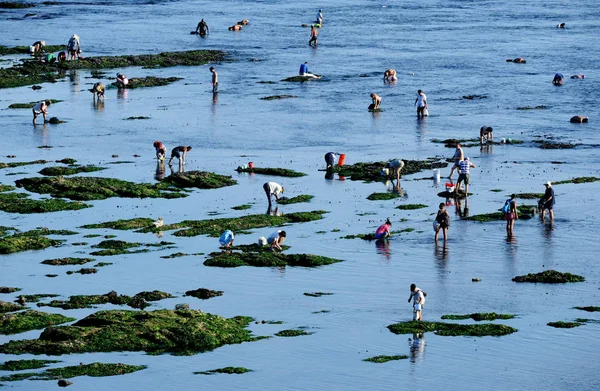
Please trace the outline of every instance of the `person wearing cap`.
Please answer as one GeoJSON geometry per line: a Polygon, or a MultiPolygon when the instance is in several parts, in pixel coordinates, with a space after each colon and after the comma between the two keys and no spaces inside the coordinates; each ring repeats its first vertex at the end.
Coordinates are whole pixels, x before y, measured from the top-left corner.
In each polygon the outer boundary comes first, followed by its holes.
{"type": "Polygon", "coordinates": [[[117,73],[116,78],[116,83],[118,88],[125,88],[128,84],[128,78],[124,75],[120,73],[117,73]]]}
{"type": "Polygon", "coordinates": [[[464,181],[465,187],[465,195],[468,195],[468,191],[470,175],[469,172],[470,168],[477,168],[474,164],[470,162],[469,157],[465,157],[464,160],[459,163],[459,175],[455,191],[457,194],[461,189],[461,185],[464,181]]]}
{"type": "Polygon", "coordinates": [[[323,19],[322,10],[323,9],[319,9],[316,17],[316,23],[318,24],[322,24],[323,19]]]}
{"type": "Polygon", "coordinates": [[[380,240],[388,238],[391,234],[391,226],[392,224],[388,217],[385,223],[378,227],[374,235],[376,240],[380,240]]]}
{"type": "Polygon", "coordinates": [[[400,178],[400,174],[405,165],[404,161],[403,161],[399,159],[394,159],[392,160],[386,164],[385,168],[386,168],[390,169],[390,173],[392,177],[392,181],[395,176],[397,180],[398,185],[399,184],[400,178]]]}
{"type": "Polygon", "coordinates": [[[311,25],[311,34],[309,42],[309,46],[312,46],[317,47],[318,43],[318,32],[314,25],[311,25]]]}
{"type": "Polygon", "coordinates": [[[410,303],[411,300],[413,300],[413,321],[422,321],[422,312],[425,301],[426,294],[419,288],[414,283],[410,285],[410,291],[411,293],[408,302],[410,303]]]}
{"type": "Polygon", "coordinates": [[[489,141],[487,140],[493,141],[493,128],[490,126],[484,126],[480,128],[480,142],[482,145],[484,140],[489,141]]]}
{"type": "Polygon", "coordinates": [[[31,47],[31,54],[34,55],[40,54],[45,46],[45,41],[41,40],[34,43],[33,44],[31,47]]]}
{"type": "Polygon", "coordinates": [[[550,181],[549,181],[544,184],[546,188],[544,195],[539,204],[541,211],[541,220],[544,221],[545,219],[545,213],[547,209],[549,211],[549,215],[551,222],[554,218],[553,207],[555,203],[554,191],[550,181]]]}
{"type": "Polygon", "coordinates": [[[158,140],[154,142],[153,145],[155,148],[156,154],[156,158],[161,161],[165,161],[164,160],[166,156],[166,148],[161,141],[158,140]]]}
{"type": "Polygon", "coordinates": [[[269,207],[270,210],[272,203],[271,199],[271,195],[275,196],[276,200],[280,199],[279,198],[279,194],[284,192],[284,187],[283,187],[279,184],[275,182],[267,182],[263,184],[263,189],[265,192],[268,199],[269,207]]]}

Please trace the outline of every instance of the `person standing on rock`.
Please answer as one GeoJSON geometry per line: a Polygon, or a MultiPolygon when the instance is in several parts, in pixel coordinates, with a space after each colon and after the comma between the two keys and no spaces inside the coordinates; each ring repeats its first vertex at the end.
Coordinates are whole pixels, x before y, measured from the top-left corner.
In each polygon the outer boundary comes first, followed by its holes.
{"type": "Polygon", "coordinates": [[[284,188],[279,184],[275,182],[268,182],[263,184],[263,188],[265,192],[268,199],[269,206],[269,210],[272,206],[271,195],[275,196],[276,200],[280,199],[278,198],[279,194],[284,192],[284,188]]]}
{"type": "Polygon", "coordinates": [[[371,93],[370,96],[372,99],[372,104],[367,108],[370,110],[377,110],[380,108],[381,102],[381,97],[375,93],[371,93]]]}
{"type": "Polygon", "coordinates": [[[309,46],[312,46],[317,47],[318,43],[318,32],[314,25],[311,25],[311,34],[309,42],[309,46]]]}
{"type": "Polygon", "coordinates": [[[460,168],[460,163],[464,158],[463,150],[462,149],[460,143],[457,143],[453,158],[454,160],[454,164],[448,177],[448,178],[452,178],[452,176],[455,170],[460,168]]]}
{"type": "Polygon", "coordinates": [[[210,67],[209,69],[212,74],[212,91],[213,93],[217,93],[218,91],[218,74],[214,68],[215,67],[210,67]]]}
{"type": "Polygon", "coordinates": [[[464,181],[465,187],[465,195],[469,196],[468,195],[468,191],[470,178],[470,168],[477,168],[474,164],[470,162],[469,157],[465,157],[464,160],[459,163],[459,175],[455,191],[458,194],[461,190],[461,185],[464,181]]]}
{"type": "Polygon", "coordinates": [[[180,167],[185,164],[185,158],[186,154],[193,148],[190,146],[178,146],[172,149],[171,157],[168,163],[169,165],[170,166],[174,158],[178,158],[180,167]]]}
{"type": "Polygon", "coordinates": [[[225,230],[219,239],[219,242],[222,247],[228,248],[232,246],[234,241],[234,235],[232,231],[230,230],[225,230]]]}
{"type": "Polygon", "coordinates": [[[554,221],[553,205],[554,207],[555,201],[554,191],[553,189],[550,180],[544,184],[546,188],[545,193],[543,197],[540,201],[541,208],[541,219],[544,223],[546,210],[548,210],[549,214],[550,221],[554,221]]]}
{"type": "Polygon", "coordinates": [[[37,103],[32,109],[33,115],[33,123],[35,126],[37,116],[41,114],[43,115],[44,123],[48,122],[47,121],[47,115],[48,113],[47,108],[51,105],[51,101],[48,100],[37,103]]]}
{"type": "Polygon", "coordinates": [[[419,288],[413,283],[410,287],[410,295],[408,300],[409,304],[412,299],[413,301],[413,321],[422,321],[422,316],[423,308],[425,301],[426,294],[419,288]]]}
{"type": "Polygon", "coordinates": [[[417,105],[417,117],[420,118],[424,118],[425,114],[425,112],[428,106],[427,102],[427,98],[423,91],[419,89],[417,95],[417,97],[415,101],[415,105],[417,105]]]}

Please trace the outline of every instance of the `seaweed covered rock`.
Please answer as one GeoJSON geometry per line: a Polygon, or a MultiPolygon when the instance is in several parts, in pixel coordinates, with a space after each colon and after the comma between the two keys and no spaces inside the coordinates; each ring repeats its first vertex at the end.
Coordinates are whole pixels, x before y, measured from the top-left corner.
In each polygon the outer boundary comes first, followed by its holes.
{"type": "Polygon", "coordinates": [[[18,311],[24,308],[20,305],[14,304],[15,303],[5,302],[0,300],[0,314],[5,313],[17,311],[18,311]]]}
{"type": "MultiPolygon", "coordinates": [[[[337,173],[341,176],[348,177],[352,180],[360,180],[369,182],[374,181],[384,181],[388,179],[388,177],[380,174],[388,162],[386,161],[380,162],[356,163],[352,165],[337,166],[329,170],[329,172],[337,173]]],[[[442,160],[435,158],[431,158],[423,161],[411,160],[403,160],[405,165],[401,172],[403,176],[417,173],[421,171],[447,167],[448,163],[442,160]]]]}
{"type": "Polygon", "coordinates": [[[50,239],[43,235],[51,235],[51,230],[46,233],[37,230],[18,233],[0,238],[0,254],[7,254],[31,250],[41,250],[50,247],[56,247],[61,245],[65,241],[63,240],[50,239]]]}
{"type": "Polygon", "coordinates": [[[156,243],[151,243],[145,244],[133,242],[126,242],[126,241],[107,239],[91,247],[96,248],[102,249],[89,254],[93,256],[109,256],[125,254],[141,253],[150,251],[148,247],[159,247],[170,248],[175,243],[163,241],[156,243]],[[146,247],[139,249],[140,245],[146,247]]]}
{"type": "Polygon", "coordinates": [[[0,365],[0,371],[19,371],[31,369],[37,369],[49,366],[48,364],[58,363],[61,361],[53,360],[39,360],[33,359],[31,360],[17,360],[7,361],[0,365]]]}
{"type": "Polygon", "coordinates": [[[245,168],[239,167],[235,170],[238,172],[261,174],[266,175],[286,177],[302,177],[307,175],[304,173],[295,171],[290,169],[280,168],[259,168],[261,167],[245,168]]]}
{"type": "Polygon", "coordinates": [[[45,177],[25,178],[16,181],[17,187],[22,187],[29,191],[42,194],[50,194],[51,196],[83,201],[90,200],[100,200],[112,197],[137,198],[179,198],[188,196],[179,190],[171,189],[163,185],[138,184],[114,178],[90,177],[59,177],[45,177]]]}
{"type": "Polygon", "coordinates": [[[42,261],[42,264],[58,266],[67,265],[82,265],[91,262],[95,261],[95,259],[93,258],[78,258],[68,257],[66,258],[50,259],[42,261]]]}
{"type": "Polygon", "coordinates": [[[582,310],[588,312],[600,312],[600,307],[596,306],[586,306],[582,307],[574,307],[575,309],[582,310]]]}
{"type": "Polygon", "coordinates": [[[409,358],[409,356],[405,355],[395,355],[391,356],[387,355],[379,355],[381,356],[376,356],[364,359],[363,361],[367,362],[378,363],[384,363],[386,362],[400,360],[409,358]]]}
{"type": "Polygon", "coordinates": [[[7,294],[17,292],[21,290],[20,288],[12,287],[0,286],[0,294],[7,294]]]}
{"type": "Polygon", "coordinates": [[[476,313],[461,315],[443,315],[440,319],[459,320],[468,319],[472,319],[476,321],[490,321],[500,319],[511,319],[515,317],[515,315],[507,314],[497,314],[494,312],[489,313],[476,313]]]}
{"type": "Polygon", "coordinates": [[[246,327],[252,319],[244,317],[226,318],[194,310],[173,311],[169,310],[149,311],[99,311],[69,326],[48,327],[41,334],[39,339],[11,341],[0,346],[0,352],[8,354],[41,354],[54,355],[91,352],[141,351],[155,353],[166,353],[189,354],[211,350],[226,344],[233,344],[257,340],[246,327]]]}
{"type": "Polygon", "coordinates": [[[46,176],[64,176],[73,175],[81,173],[94,172],[103,170],[106,168],[89,165],[87,166],[82,166],[64,167],[62,166],[46,167],[39,171],[40,174],[46,176]]]}
{"type": "Polygon", "coordinates": [[[186,291],[185,294],[187,296],[191,296],[200,299],[204,300],[223,295],[223,291],[209,290],[210,289],[200,288],[199,289],[186,291]]]}
{"type": "Polygon", "coordinates": [[[153,225],[154,220],[150,218],[135,218],[131,219],[125,220],[120,220],[95,224],[90,224],[80,227],[86,229],[103,228],[108,228],[118,230],[128,230],[141,228],[145,228],[149,227],[153,225]]]}
{"type": "MultiPolygon", "coordinates": [[[[59,368],[51,368],[39,373],[25,373],[1,377],[0,378],[1,381],[16,381],[28,379],[33,380],[55,380],[60,379],[58,383],[59,387],[66,387],[73,383],[63,380],[81,376],[100,377],[104,377],[122,375],[131,373],[145,369],[147,366],[137,366],[124,364],[120,363],[116,364],[102,363],[92,363],[90,364],[82,364],[74,366],[70,366],[59,368]]],[[[45,360],[49,363],[53,363],[58,361],[45,360]]]]}
{"type": "Polygon", "coordinates": [[[320,77],[307,76],[303,76],[297,75],[299,76],[294,76],[283,79],[280,81],[287,82],[306,82],[320,79],[320,77]]]}
{"type": "MultiPolygon", "coordinates": [[[[463,217],[463,220],[468,220],[480,222],[484,222],[501,221],[505,220],[505,215],[499,211],[485,214],[473,215],[474,216],[463,217]]],[[[518,205],[517,207],[519,219],[524,220],[530,219],[536,215],[537,211],[537,206],[531,205],[518,205]]]]}
{"type": "Polygon", "coordinates": [[[249,372],[252,372],[252,370],[242,367],[223,367],[225,368],[220,368],[208,371],[194,372],[194,374],[209,375],[218,374],[216,373],[231,374],[241,374],[249,372]]]}
{"type": "Polygon", "coordinates": [[[39,100],[34,102],[22,103],[14,103],[9,105],[8,108],[11,109],[31,109],[38,103],[44,100],[50,101],[52,105],[53,104],[57,103],[62,102],[62,100],[50,99],[41,99],[39,100]]]}
{"type": "Polygon", "coordinates": [[[550,322],[546,325],[556,328],[573,328],[578,327],[584,324],[583,322],[569,322],[560,321],[556,322],[550,322]]]}
{"type": "Polygon", "coordinates": [[[574,184],[591,183],[593,182],[600,181],[600,178],[596,177],[578,177],[567,180],[560,181],[554,182],[552,182],[553,185],[566,184],[574,184]]]}
{"type": "Polygon", "coordinates": [[[368,200],[388,200],[395,199],[401,197],[400,193],[394,192],[390,192],[382,193],[374,192],[367,197],[368,200]]]}
{"type": "Polygon", "coordinates": [[[581,282],[585,281],[585,277],[569,273],[565,273],[554,270],[549,270],[535,274],[531,273],[526,275],[513,277],[512,281],[517,282],[547,283],[560,283],[577,282],[581,282]]]}
{"type": "Polygon", "coordinates": [[[308,254],[285,254],[267,251],[253,252],[240,252],[235,250],[230,252],[215,252],[208,255],[208,259],[204,262],[204,266],[231,267],[247,266],[264,267],[274,267],[293,266],[314,267],[321,266],[341,262],[341,260],[332,258],[308,254]]]}
{"type": "Polygon", "coordinates": [[[0,316],[0,334],[15,334],[31,330],[41,329],[52,325],[56,325],[68,322],[74,321],[74,318],[69,318],[59,314],[50,314],[32,310],[5,314],[0,316]]]}
{"type": "Polygon", "coordinates": [[[516,332],[517,330],[509,326],[501,324],[470,324],[472,325],[438,322],[412,321],[393,324],[386,327],[393,333],[398,334],[408,334],[417,333],[434,332],[438,335],[447,336],[500,336],[510,334],[516,332]]]}
{"type": "Polygon", "coordinates": [[[146,308],[149,304],[145,301],[158,301],[166,298],[170,298],[174,297],[168,293],[155,290],[155,291],[147,291],[141,292],[132,297],[125,295],[118,295],[116,291],[111,291],[106,294],[100,295],[78,295],[70,296],[68,301],[60,300],[54,300],[48,303],[37,304],[39,306],[46,306],[60,308],[67,310],[72,309],[91,308],[95,305],[107,304],[120,305],[127,305],[133,308],[146,308]]]}
{"type": "Polygon", "coordinates": [[[298,336],[311,335],[312,333],[306,331],[301,329],[289,329],[287,330],[283,330],[276,333],[275,335],[281,337],[294,337],[298,336]]]}
{"type": "MultiPolygon", "coordinates": [[[[148,76],[141,78],[130,78],[128,84],[123,87],[129,89],[159,86],[164,86],[173,83],[177,81],[182,80],[182,78],[176,77],[161,78],[161,77],[148,76]]],[[[116,82],[111,85],[117,86],[116,82]]]]}
{"type": "Polygon", "coordinates": [[[288,95],[284,94],[282,95],[275,95],[263,97],[259,98],[262,100],[276,100],[292,98],[296,98],[299,96],[292,95],[288,95]]]}
{"type": "Polygon", "coordinates": [[[69,210],[78,210],[90,207],[92,206],[78,201],[72,202],[61,199],[57,199],[53,198],[49,199],[44,198],[40,199],[33,199],[29,198],[29,194],[23,193],[10,192],[8,193],[0,193],[0,210],[10,213],[28,214],[53,212],[69,210]]]}
{"type": "Polygon", "coordinates": [[[190,172],[174,173],[165,178],[163,182],[171,184],[180,188],[186,188],[193,187],[203,189],[213,189],[236,185],[237,181],[232,179],[231,176],[226,176],[204,171],[188,171],[190,172]]]}
{"type": "Polygon", "coordinates": [[[50,163],[50,161],[42,160],[35,160],[37,161],[19,162],[12,162],[8,163],[0,162],[0,169],[7,168],[12,168],[24,166],[29,165],[43,164],[50,163]]]}
{"type": "Polygon", "coordinates": [[[294,197],[289,198],[285,197],[280,197],[277,201],[278,204],[285,205],[300,203],[309,202],[315,197],[311,195],[299,195],[294,197]]]}

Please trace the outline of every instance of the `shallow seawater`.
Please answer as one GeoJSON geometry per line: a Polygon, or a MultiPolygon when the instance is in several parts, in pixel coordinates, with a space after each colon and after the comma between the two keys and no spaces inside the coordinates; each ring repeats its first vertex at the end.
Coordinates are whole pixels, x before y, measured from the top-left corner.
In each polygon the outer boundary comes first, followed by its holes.
{"type": "MultiPolygon", "coordinates": [[[[104,105],[94,105],[88,90],[95,81],[88,71],[69,72],[67,78],[36,91],[28,87],[0,90],[0,124],[4,136],[0,150],[1,161],[57,160],[68,157],[109,168],[91,175],[115,177],[136,182],[154,182],[157,173],[152,142],[159,138],[166,146],[193,145],[185,169],[232,175],[239,185],[215,190],[195,190],[186,199],[110,199],[90,202],[94,208],[36,215],[0,214],[0,224],[26,230],[41,226],[79,231],[63,247],[0,256],[0,286],[22,287],[21,293],[97,294],[115,290],[122,295],[158,289],[178,297],[155,303],[151,308],[173,308],[178,302],[222,316],[249,315],[258,320],[282,320],[283,325],[251,324],[256,335],[271,335],[281,330],[306,326],[312,335],[230,345],[189,357],[152,356],[141,353],[111,353],[59,356],[68,365],[98,361],[149,365],[147,370],[124,376],[74,379],[75,386],[100,390],[190,388],[272,390],[421,388],[426,389],[515,389],[592,390],[600,388],[598,356],[600,328],[592,323],[570,330],[547,327],[546,322],[600,317],[571,308],[576,305],[600,306],[596,207],[600,183],[556,185],[556,221],[552,224],[534,219],[515,222],[516,238],[507,241],[504,222],[482,223],[460,220],[458,211],[472,215],[497,211],[511,193],[543,192],[543,182],[600,175],[598,105],[600,8],[594,1],[492,2],[426,0],[418,3],[335,0],[315,6],[278,1],[79,1],[0,13],[0,45],[28,45],[40,38],[57,45],[78,33],[85,56],[151,53],[208,48],[228,51],[228,61],[216,65],[220,80],[219,96],[211,94],[209,66],[150,69],[137,68],[108,70],[107,75],[183,77],[169,86],[129,90],[122,94],[109,87],[104,105]],[[270,179],[285,185],[287,195],[314,194],[311,203],[281,206],[279,212],[327,210],[324,220],[287,226],[289,251],[343,258],[344,262],[319,268],[212,268],[203,266],[204,256],[161,259],[174,252],[207,253],[217,250],[217,239],[204,236],[189,238],[122,231],[81,229],[80,225],[133,217],[163,217],[168,224],[182,220],[240,216],[267,212],[262,184],[270,179]],[[434,138],[476,138],[482,125],[494,126],[494,137],[523,140],[524,144],[464,148],[473,163],[469,202],[447,203],[452,219],[447,245],[433,243],[432,223],[446,179],[433,183],[430,171],[404,176],[401,183],[405,196],[391,201],[367,201],[368,194],[386,191],[386,184],[324,178],[323,155],[330,150],[347,153],[346,163],[452,156],[454,150],[430,141],[434,138]],[[387,325],[412,318],[408,287],[413,282],[428,292],[424,318],[435,322],[444,314],[483,312],[512,313],[517,319],[499,321],[520,330],[506,337],[441,337],[428,332],[421,341],[388,332],[387,325]],[[42,265],[44,259],[87,255],[102,238],[82,238],[89,233],[114,234],[122,240],[150,243],[168,240],[178,248],[114,257],[97,257],[97,261],[114,262],[92,275],[65,274],[79,268],[42,265]],[[31,111],[6,109],[10,103],[35,101],[48,98],[64,100],[50,107],[50,115],[65,120],[66,124],[31,126],[31,111]],[[587,282],[563,285],[517,284],[511,278],[548,269],[584,275],[587,282]],[[393,237],[387,246],[340,236],[372,232],[389,216],[395,230],[416,229],[393,237]],[[250,161],[259,167],[286,167],[309,174],[298,179],[235,173],[235,168],[250,161]],[[325,9],[318,49],[308,48],[309,29],[299,26],[312,21],[319,6],[325,9]],[[304,60],[323,80],[300,84],[279,81],[294,74],[304,60]],[[243,375],[194,376],[192,372],[241,365],[254,371],[243,375]],[[417,88],[428,94],[430,117],[418,122],[413,105],[417,88]],[[575,149],[541,150],[532,140],[551,137],[555,141],[581,143],[575,149]],[[201,301],[182,294],[201,287],[225,291],[223,296],[201,301]],[[411,359],[378,364],[361,361],[369,356],[407,354],[411,359]],[[188,34],[202,17],[209,23],[210,35],[204,39],[188,34]],[[367,112],[371,91],[381,95],[383,113],[367,112]],[[396,85],[383,85],[382,73],[392,66],[400,76],[396,85]],[[419,202],[429,207],[416,210],[395,210],[396,205],[419,202]],[[236,33],[225,29],[243,18],[251,24],[236,33]],[[550,84],[556,71],[568,77],[561,88],[550,84]],[[569,124],[572,115],[590,116],[589,124],[569,124]],[[265,102],[261,97],[285,94],[298,97],[265,102]],[[333,292],[333,296],[305,297],[303,292],[333,292]],[[504,61],[518,56],[528,59],[524,65],[504,61]],[[519,107],[545,105],[546,110],[515,110],[519,107]],[[250,203],[249,210],[235,211],[230,207],[250,203]],[[586,80],[570,80],[568,75],[584,73],[586,80]],[[486,95],[484,99],[464,100],[465,95],[486,95]],[[132,116],[149,116],[147,120],[124,120],[132,116]]],[[[1,184],[36,175],[43,165],[0,169],[1,184]]],[[[56,383],[24,381],[4,384],[15,389],[54,389],[56,383]]],[[[261,228],[237,237],[235,243],[252,243],[273,230],[261,228]]],[[[42,308],[81,319],[96,309],[66,311],[42,308]]],[[[16,338],[37,338],[39,330],[0,338],[0,344],[16,338]]],[[[13,301],[18,294],[0,295],[0,300],[13,301]]],[[[31,357],[0,355],[0,361],[31,357]]]]}

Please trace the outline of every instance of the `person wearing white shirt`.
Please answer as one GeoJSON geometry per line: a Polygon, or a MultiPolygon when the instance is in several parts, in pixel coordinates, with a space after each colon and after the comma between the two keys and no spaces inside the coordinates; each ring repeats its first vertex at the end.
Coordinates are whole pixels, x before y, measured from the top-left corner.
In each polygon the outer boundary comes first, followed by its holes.
{"type": "Polygon", "coordinates": [[[416,97],[415,103],[417,106],[417,117],[420,118],[424,118],[425,114],[425,110],[427,109],[427,99],[426,95],[421,91],[423,90],[418,90],[417,99],[416,97]]]}
{"type": "Polygon", "coordinates": [[[266,182],[268,183],[264,183],[263,188],[267,196],[269,204],[269,208],[271,207],[272,203],[271,199],[271,195],[274,195],[277,201],[279,199],[278,196],[279,194],[284,192],[284,188],[279,184],[274,182],[266,182]]]}

